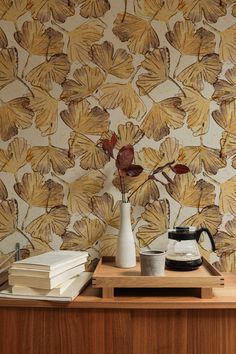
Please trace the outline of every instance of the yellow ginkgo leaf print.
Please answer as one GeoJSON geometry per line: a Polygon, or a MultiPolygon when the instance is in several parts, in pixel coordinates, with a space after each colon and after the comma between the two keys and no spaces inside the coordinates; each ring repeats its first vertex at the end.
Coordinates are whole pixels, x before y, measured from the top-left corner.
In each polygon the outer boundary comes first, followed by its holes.
{"type": "Polygon", "coordinates": [[[98,144],[94,142],[83,134],[77,133],[72,132],[69,141],[70,150],[70,154],[76,157],[80,156],[80,167],[86,170],[91,169],[95,169],[95,170],[103,168],[108,161],[109,161],[109,157],[105,153],[102,148],[98,146],[98,144]]]}
{"type": "Polygon", "coordinates": [[[220,73],[222,68],[222,64],[219,60],[219,55],[214,53],[203,56],[200,60],[184,69],[177,77],[178,80],[182,82],[186,86],[191,87],[198,91],[202,91],[204,88],[204,83],[205,81],[213,85],[217,80],[218,76],[220,73]]]}
{"type": "Polygon", "coordinates": [[[138,118],[144,115],[146,111],[146,107],[132,86],[133,85],[129,82],[126,84],[114,83],[110,83],[104,84],[101,88],[102,94],[99,101],[102,107],[106,109],[114,109],[118,107],[122,109],[123,114],[129,118],[138,118]]]}
{"type": "Polygon", "coordinates": [[[208,99],[204,97],[197,91],[190,88],[185,88],[184,90],[185,96],[181,96],[182,102],[181,107],[187,114],[187,120],[188,126],[193,132],[193,136],[198,136],[204,134],[208,131],[209,127],[209,115],[211,99],[208,99]]]}
{"type": "Polygon", "coordinates": [[[12,0],[0,0],[0,19],[1,17],[1,20],[4,15],[9,10],[12,5],[12,0]]]}
{"type": "Polygon", "coordinates": [[[0,101],[0,136],[3,141],[7,141],[18,133],[18,128],[25,129],[32,125],[32,118],[34,114],[32,110],[30,109],[29,104],[29,99],[26,97],[19,97],[21,98],[16,98],[5,103],[2,101],[0,101]]]}
{"type": "Polygon", "coordinates": [[[129,144],[134,145],[139,142],[142,138],[144,134],[142,130],[140,129],[138,125],[134,125],[132,122],[128,122],[124,125],[120,124],[119,123],[117,131],[118,130],[116,147],[117,149],[121,149],[124,146],[129,144]]]}
{"type": "Polygon", "coordinates": [[[111,234],[105,234],[100,237],[98,242],[99,252],[99,253],[101,257],[108,256],[115,256],[116,254],[118,238],[119,237],[111,234]]]}
{"type": "MultiPolygon", "coordinates": [[[[236,158],[235,156],[232,160],[232,166],[235,170],[236,168],[236,158]]],[[[235,152],[234,150],[235,154],[236,152],[236,148],[234,143],[235,152]]],[[[235,142],[236,144],[236,141],[235,142]]]]}
{"type": "Polygon", "coordinates": [[[73,0],[76,7],[82,4],[82,2],[86,1],[84,0],[73,0]]]}
{"type": "Polygon", "coordinates": [[[92,135],[99,135],[108,130],[109,126],[109,113],[97,106],[91,108],[90,104],[86,99],[78,102],[74,101],[70,102],[68,106],[68,111],[62,111],[60,114],[63,121],[68,126],[73,130],[78,133],[82,133],[92,135]]]}
{"type": "Polygon", "coordinates": [[[7,21],[16,22],[18,18],[25,14],[27,11],[27,7],[26,9],[27,4],[27,0],[13,0],[15,1],[11,1],[11,5],[8,9],[4,14],[3,16],[0,16],[1,18],[7,21]]]}
{"type": "Polygon", "coordinates": [[[26,159],[29,146],[27,143],[27,141],[23,138],[16,137],[14,140],[9,143],[7,150],[0,149],[0,171],[8,172],[9,173],[16,174],[17,171],[27,163],[26,159]]]}
{"type": "Polygon", "coordinates": [[[236,231],[236,218],[234,217],[233,219],[226,222],[225,227],[226,232],[220,232],[216,234],[215,240],[217,251],[217,255],[227,254],[228,255],[235,253],[236,249],[236,235],[235,237],[236,231]]]}
{"type": "Polygon", "coordinates": [[[91,171],[86,175],[82,176],[69,184],[68,185],[69,188],[67,206],[68,204],[68,209],[71,214],[75,213],[79,213],[86,216],[91,212],[91,204],[90,202],[91,198],[103,188],[106,177],[99,171],[91,171]]]}
{"type": "Polygon", "coordinates": [[[122,79],[128,79],[133,72],[134,68],[132,63],[133,59],[132,55],[128,54],[125,49],[119,48],[114,53],[114,45],[110,42],[106,41],[101,44],[94,44],[91,48],[91,53],[92,61],[108,74],[113,75],[122,79]]]}
{"type": "Polygon", "coordinates": [[[67,232],[63,237],[63,244],[61,245],[61,249],[80,250],[86,250],[93,247],[94,244],[101,238],[104,233],[105,229],[105,225],[97,219],[84,218],[75,222],[74,227],[75,232],[67,232]]]}
{"type": "Polygon", "coordinates": [[[215,36],[212,32],[208,31],[202,27],[196,30],[194,24],[190,21],[183,21],[181,22],[179,21],[175,23],[173,30],[166,33],[166,37],[169,43],[183,55],[199,55],[203,56],[214,52],[215,46],[215,36]]]}
{"type": "Polygon", "coordinates": [[[222,168],[226,167],[226,161],[220,155],[220,150],[209,147],[202,145],[204,146],[187,146],[181,149],[179,155],[178,159],[180,163],[185,165],[189,167],[190,171],[195,175],[201,173],[203,169],[210,174],[217,174],[218,170],[222,168]]]}
{"type": "Polygon", "coordinates": [[[87,64],[91,59],[91,46],[102,38],[105,28],[104,24],[98,20],[92,19],[82,24],[78,27],[72,31],[67,34],[69,38],[67,48],[67,52],[69,60],[73,63],[79,62],[83,64],[87,64]]]}
{"type": "Polygon", "coordinates": [[[217,22],[218,18],[222,16],[226,15],[226,2],[225,2],[221,0],[180,0],[179,9],[180,10],[182,11],[185,18],[190,20],[195,23],[201,21],[203,15],[208,22],[217,22]]]}
{"type": "Polygon", "coordinates": [[[35,122],[37,127],[41,132],[42,136],[46,136],[52,134],[57,130],[58,110],[58,101],[45,91],[39,88],[33,88],[32,91],[34,95],[33,97],[29,97],[30,99],[30,108],[35,112],[36,118],[35,122]]]}
{"type": "Polygon", "coordinates": [[[49,244],[45,242],[40,239],[36,238],[32,238],[31,241],[32,245],[30,244],[28,244],[27,249],[30,253],[30,256],[34,256],[47,252],[53,251],[53,249],[49,244]],[[33,244],[34,248],[32,246],[33,244]]]}
{"type": "Polygon", "coordinates": [[[119,13],[116,18],[114,22],[114,26],[112,30],[115,35],[123,42],[128,42],[128,47],[132,53],[137,54],[144,54],[153,49],[159,47],[159,39],[157,34],[153,28],[150,22],[142,19],[129,13],[123,14],[125,13],[119,13]]]}
{"type": "MultiPolygon", "coordinates": [[[[228,254],[224,253],[220,255],[220,261],[218,262],[213,263],[213,264],[219,271],[224,272],[236,272],[236,253],[234,252],[230,254],[228,254]]],[[[219,236],[221,239],[221,234],[224,234],[221,231],[219,236]]]]}
{"type": "Polygon", "coordinates": [[[112,195],[108,193],[105,193],[101,196],[96,196],[92,197],[91,202],[92,210],[93,214],[99,218],[101,220],[107,225],[114,227],[114,228],[119,229],[120,225],[120,203],[122,202],[116,202],[114,205],[114,199],[112,195]]]}
{"type": "Polygon", "coordinates": [[[17,76],[18,66],[18,56],[16,48],[10,48],[8,49],[2,49],[0,52],[0,89],[1,89],[7,85],[15,80],[17,76]]]}
{"type": "Polygon", "coordinates": [[[37,238],[48,243],[52,241],[54,235],[62,236],[65,232],[68,225],[70,221],[70,216],[66,206],[61,205],[51,209],[47,212],[33,220],[26,228],[26,232],[30,234],[33,238],[37,238]]]}
{"type": "Polygon", "coordinates": [[[177,139],[173,138],[166,138],[161,144],[159,150],[152,148],[153,147],[143,148],[141,151],[136,154],[136,163],[140,164],[142,166],[150,171],[150,173],[153,172],[157,169],[173,163],[177,160],[179,152],[179,143],[177,139]]]}
{"type": "Polygon", "coordinates": [[[5,185],[1,179],[0,180],[0,200],[2,201],[7,199],[8,198],[8,194],[7,189],[5,185]]]}
{"type": "Polygon", "coordinates": [[[156,87],[167,80],[169,76],[170,63],[170,59],[169,52],[168,48],[163,48],[159,49],[155,49],[151,52],[147,53],[145,60],[141,63],[142,67],[149,72],[144,74],[139,75],[139,77],[137,81],[137,85],[139,88],[140,95],[144,95],[150,92],[156,87]]]}
{"type": "Polygon", "coordinates": [[[21,30],[14,33],[14,37],[17,43],[29,53],[29,55],[36,55],[43,56],[47,55],[51,56],[62,52],[64,43],[63,42],[63,36],[60,32],[56,31],[51,27],[47,28],[42,24],[38,21],[30,21],[32,22],[25,21],[22,26],[21,30]]]}
{"type": "Polygon", "coordinates": [[[2,201],[0,204],[0,240],[1,240],[15,232],[17,228],[18,216],[18,210],[17,201],[14,199],[10,199],[12,200],[2,201]]]}
{"type": "Polygon", "coordinates": [[[236,177],[233,177],[220,184],[220,189],[219,204],[220,212],[223,214],[227,214],[236,215],[236,177]]]}
{"type": "Polygon", "coordinates": [[[228,132],[230,132],[234,134],[236,130],[236,102],[235,100],[230,102],[226,101],[223,101],[220,105],[220,109],[218,110],[213,112],[212,115],[216,123],[222,128],[228,132]]]}
{"type": "Polygon", "coordinates": [[[219,207],[215,205],[211,205],[208,207],[206,207],[201,210],[187,219],[180,225],[185,226],[193,226],[198,228],[205,227],[203,228],[208,228],[212,235],[215,235],[222,221],[222,216],[219,211],[219,207]]]}
{"type": "Polygon", "coordinates": [[[60,98],[68,103],[75,100],[80,101],[90,96],[102,85],[105,80],[105,76],[104,75],[99,68],[94,68],[87,66],[83,66],[80,68],[76,69],[73,75],[75,80],[66,80],[63,84],[62,82],[63,91],[60,98]]]}
{"type": "MultiPolygon", "coordinates": [[[[125,192],[129,192],[129,193],[128,197],[130,202],[135,206],[136,205],[144,206],[148,203],[155,200],[159,199],[159,190],[154,178],[151,178],[149,174],[145,172],[142,172],[139,176],[135,177],[132,177],[126,176],[124,180],[125,188],[125,192]]],[[[120,182],[118,177],[117,177],[113,180],[113,184],[119,189],[120,189],[120,182]]]]}
{"type": "Polygon", "coordinates": [[[170,134],[170,128],[176,129],[182,127],[184,123],[185,111],[180,107],[181,103],[181,99],[177,97],[171,97],[156,103],[154,103],[151,109],[145,117],[140,127],[147,137],[156,140],[154,141],[158,141],[170,134]]]}
{"type": "Polygon", "coordinates": [[[219,79],[214,85],[215,90],[212,97],[215,100],[219,103],[226,101],[231,101],[236,99],[236,81],[235,77],[236,73],[236,65],[232,68],[227,70],[225,74],[225,78],[228,80],[219,79]]]}
{"type": "Polygon", "coordinates": [[[80,11],[80,15],[85,18],[92,17],[96,18],[104,16],[107,11],[110,10],[110,4],[108,0],[80,0],[79,3],[81,4],[80,11]]]}
{"type": "Polygon", "coordinates": [[[57,183],[50,179],[45,181],[43,176],[38,173],[25,173],[22,178],[22,182],[19,182],[14,185],[14,189],[18,196],[26,202],[30,206],[41,207],[45,208],[46,207],[52,208],[59,205],[62,205],[64,195],[63,190],[63,186],[57,183]]]}
{"type": "MultiPolygon", "coordinates": [[[[223,157],[228,159],[230,157],[234,156],[236,153],[236,137],[234,133],[227,132],[223,132],[222,134],[222,138],[220,139],[221,149],[221,154],[223,157]]],[[[235,169],[235,156],[233,160],[232,158],[232,165],[235,169]]]]}
{"type": "Polygon", "coordinates": [[[167,0],[163,2],[162,0],[135,0],[134,3],[134,9],[135,13],[139,16],[143,16],[160,21],[166,22],[177,13],[178,10],[179,0],[167,0]]]}
{"type": "Polygon", "coordinates": [[[202,227],[206,227],[211,233],[213,235],[215,235],[222,221],[222,216],[219,211],[219,207],[215,205],[211,205],[208,207],[206,207],[197,213],[191,216],[182,223],[180,224],[183,226],[193,226],[198,228],[202,227]]]}
{"type": "Polygon", "coordinates": [[[236,64],[236,46],[235,42],[236,34],[236,26],[235,24],[231,26],[220,32],[220,33],[219,56],[221,61],[224,62],[236,64]]]}
{"type": "Polygon", "coordinates": [[[8,40],[6,35],[2,28],[0,26],[0,49],[5,48],[8,46],[8,40]]]}
{"type": "Polygon", "coordinates": [[[173,162],[177,160],[177,158],[179,151],[179,143],[177,139],[172,137],[167,137],[160,145],[159,151],[161,158],[161,165],[163,166],[173,162]]]}
{"type": "Polygon", "coordinates": [[[105,227],[99,220],[92,220],[83,218],[82,220],[78,221],[74,224],[74,228],[76,232],[77,238],[77,243],[78,243],[77,247],[79,246],[81,250],[86,250],[93,247],[96,242],[97,245],[97,243],[101,238],[104,235],[105,227]]]}
{"type": "Polygon", "coordinates": [[[4,254],[4,253],[0,251],[0,259],[1,269],[0,267],[1,271],[3,268],[7,268],[12,265],[12,264],[15,260],[14,254],[11,252],[8,254],[4,254]]]}
{"type": "Polygon", "coordinates": [[[169,208],[169,204],[168,200],[159,200],[149,204],[145,207],[145,211],[141,215],[143,219],[147,224],[140,227],[139,228],[137,233],[137,237],[139,241],[139,245],[141,248],[147,246],[159,236],[164,234],[168,230],[169,224],[170,213],[169,208]]]}
{"type": "Polygon", "coordinates": [[[51,167],[55,173],[60,174],[65,174],[66,170],[74,166],[74,161],[72,157],[68,156],[68,150],[50,145],[48,146],[35,146],[29,149],[27,157],[27,161],[31,164],[33,171],[38,172],[42,174],[46,174],[50,172],[51,167]]]}
{"type": "Polygon", "coordinates": [[[236,16],[236,1],[234,0],[229,0],[227,3],[234,5],[232,7],[232,14],[235,18],[236,16]]]}
{"type": "Polygon", "coordinates": [[[166,189],[170,196],[175,200],[182,206],[199,208],[203,208],[210,205],[213,205],[215,200],[215,187],[211,184],[207,182],[202,179],[198,180],[190,173],[186,173],[188,174],[175,175],[173,182],[166,185],[166,189]]]}
{"type": "Polygon", "coordinates": [[[139,164],[145,169],[149,170],[150,172],[154,171],[157,167],[162,166],[163,166],[161,162],[162,158],[160,151],[151,147],[145,148],[145,146],[142,150],[136,153],[135,160],[136,163],[139,164]]]}
{"type": "MultiPolygon", "coordinates": [[[[231,234],[229,234],[223,231],[219,231],[221,232],[218,232],[214,239],[216,247],[216,253],[219,258],[220,256],[220,260],[223,258],[227,258],[231,255],[235,255],[236,247],[236,240],[235,233],[231,234]]],[[[232,260],[228,263],[233,263],[236,261],[232,262],[232,260]]],[[[229,270],[225,270],[230,272],[231,271],[230,267],[229,270]]],[[[235,225],[235,219],[233,219],[234,223],[235,225]]]]}
{"type": "MultiPolygon", "coordinates": [[[[222,133],[222,137],[220,141],[221,147],[221,152],[222,156],[229,158],[236,154],[236,139],[235,135],[236,123],[235,116],[236,118],[236,101],[223,101],[220,105],[220,110],[216,111],[213,112],[212,115],[215,121],[219,126],[225,130],[226,131],[222,133]]],[[[233,159],[232,164],[235,169],[235,160],[234,161],[233,159]]]]}
{"type": "Polygon", "coordinates": [[[43,23],[49,21],[52,15],[53,19],[57,22],[65,22],[66,18],[70,16],[74,15],[75,11],[74,6],[75,8],[74,1],[62,0],[28,0],[28,3],[27,8],[32,14],[32,16],[34,20],[38,20],[43,23]]]}
{"type": "Polygon", "coordinates": [[[41,64],[32,69],[26,76],[26,80],[30,82],[34,86],[42,88],[44,90],[48,91],[52,90],[54,82],[60,84],[65,81],[66,77],[70,70],[70,64],[66,55],[64,54],[56,54],[41,64]]]}

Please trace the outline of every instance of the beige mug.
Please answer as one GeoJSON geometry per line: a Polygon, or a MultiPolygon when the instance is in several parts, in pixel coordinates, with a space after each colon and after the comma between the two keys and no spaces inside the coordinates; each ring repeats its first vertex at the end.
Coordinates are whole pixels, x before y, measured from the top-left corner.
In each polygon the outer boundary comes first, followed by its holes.
{"type": "Polygon", "coordinates": [[[149,250],[147,251],[141,251],[140,254],[141,274],[143,276],[164,276],[165,266],[165,256],[166,252],[165,251],[155,250],[149,250]]]}

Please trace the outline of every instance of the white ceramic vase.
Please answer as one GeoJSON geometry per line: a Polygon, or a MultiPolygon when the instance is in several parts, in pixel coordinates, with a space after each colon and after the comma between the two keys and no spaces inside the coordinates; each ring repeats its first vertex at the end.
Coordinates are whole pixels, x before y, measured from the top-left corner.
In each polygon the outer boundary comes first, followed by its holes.
{"type": "Polygon", "coordinates": [[[135,267],[136,263],[136,254],[135,243],[131,224],[130,209],[130,203],[126,203],[122,202],[120,206],[120,229],[118,237],[116,253],[116,266],[120,268],[128,268],[135,267]]]}

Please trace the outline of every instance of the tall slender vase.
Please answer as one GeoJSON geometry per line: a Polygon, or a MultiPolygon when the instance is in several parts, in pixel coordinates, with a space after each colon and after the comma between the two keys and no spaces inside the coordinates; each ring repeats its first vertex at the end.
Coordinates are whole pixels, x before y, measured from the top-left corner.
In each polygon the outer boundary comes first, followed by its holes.
{"type": "Polygon", "coordinates": [[[116,253],[116,266],[120,268],[128,268],[135,267],[136,263],[136,254],[135,243],[132,229],[131,225],[130,208],[130,203],[126,203],[122,202],[120,206],[120,229],[118,237],[116,253]]]}

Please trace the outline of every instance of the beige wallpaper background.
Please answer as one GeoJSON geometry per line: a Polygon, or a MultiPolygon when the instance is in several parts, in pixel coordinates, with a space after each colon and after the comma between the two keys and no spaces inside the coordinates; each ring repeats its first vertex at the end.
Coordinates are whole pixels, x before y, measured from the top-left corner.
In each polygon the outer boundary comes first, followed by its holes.
{"type": "Polygon", "coordinates": [[[115,163],[102,148],[104,140],[111,142],[113,132],[117,136],[114,158],[122,146],[132,143],[135,153],[135,163],[145,168],[138,177],[125,177],[125,186],[133,211],[133,226],[137,249],[147,247],[155,248],[164,247],[168,228],[181,225],[207,226],[214,236],[217,247],[216,253],[211,252],[206,241],[201,251],[222,270],[235,271],[236,231],[236,12],[236,1],[216,0],[51,0],[0,0],[0,217],[0,263],[9,256],[19,241],[24,257],[54,249],[87,249],[91,257],[87,268],[92,269],[96,259],[104,255],[114,255],[119,226],[119,205],[121,198],[115,163]],[[179,164],[187,166],[189,173],[178,174],[174,167],[179,164]]]}

